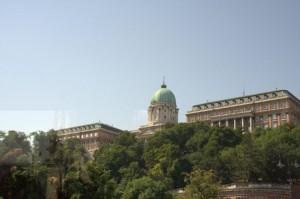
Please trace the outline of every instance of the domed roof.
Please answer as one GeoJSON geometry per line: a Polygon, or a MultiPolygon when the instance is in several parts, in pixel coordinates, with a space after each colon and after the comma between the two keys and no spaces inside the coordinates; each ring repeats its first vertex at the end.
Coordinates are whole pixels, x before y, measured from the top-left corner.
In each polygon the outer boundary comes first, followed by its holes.
{"type": "Polygon", "coordinates": [[[166,88],[167,86],[163,83],[164,84],[160,86],[162,87],[160,88],[156,91],[152,97],[151,102],[152,106],[154,104],[168,104],[176,106],[176,100],[174,95],[172,91],[166,88]]]}

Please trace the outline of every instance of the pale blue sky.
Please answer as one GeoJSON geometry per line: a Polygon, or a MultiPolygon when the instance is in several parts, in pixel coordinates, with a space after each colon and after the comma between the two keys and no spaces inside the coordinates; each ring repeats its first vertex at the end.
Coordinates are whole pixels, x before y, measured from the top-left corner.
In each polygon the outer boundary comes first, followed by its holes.
{"type": "Polygon", "coordinates": [[[185,122],[185,113],[194,105],[210,101],[241,96],[245,87],[246,95],[278,89],[287,89],[300,99],[299,77],[300,73],[300,0],[294,0],[180,0],[105,0],[20,0],[0,1],[0,129],[5,131],[12,129],[28,132],[79,125],[100,121],[122,129],[132,130],[147,122],[147,110],[152,95],[161,85],[163,76],[166,76],[166,84],[175,94],[179,111],[179,122],[185,122]]]}

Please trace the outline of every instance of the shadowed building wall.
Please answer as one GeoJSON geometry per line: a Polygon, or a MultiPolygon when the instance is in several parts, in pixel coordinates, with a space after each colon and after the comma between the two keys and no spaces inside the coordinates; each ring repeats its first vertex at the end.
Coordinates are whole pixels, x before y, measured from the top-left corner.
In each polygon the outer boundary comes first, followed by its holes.
{"type": "Polygon", "coordinates": [[[70,138],[77,138],[81,140],[81,144],[89,153],[91,157],[92,157],[95,150],[98,149],[101,144],[106,143],[112,143],[114,138],[116,137],[121,130],[103,123],[98,122],[98,123],[89,124],[85,125],[67,128],[58,130],[58,134],[59,138],[63,141],[70,138]]]}

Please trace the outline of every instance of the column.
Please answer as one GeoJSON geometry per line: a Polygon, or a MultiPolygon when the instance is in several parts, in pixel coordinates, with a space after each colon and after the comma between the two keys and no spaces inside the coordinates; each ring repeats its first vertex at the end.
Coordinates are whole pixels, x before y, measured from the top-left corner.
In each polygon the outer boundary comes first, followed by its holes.
{"type": "Polygon", "coordinates": [[[281,119],[280,114],[277,114],[277,125],[280,126],[281,124],[281,119]]]}
{"type": "Polygon", "coordinates": [[[252,124],[253,126],[252,122],[253,123],[252,119],[254,118],[250,117],[250,124],[249,131],[252,132],[252,124]]]}
{"type": "Polygon", "coordinates": [[[244,129],[244,118],[242,118],[242,129],[244,129]]]}
{"type": "Polygon", "coordinates": [[[226,120],[226,127],[228,127],[228,120],[226,120]]]}
{"type": "Polygon", "coordinates": [[[236,130],[236,119],[234,119],[233,123],[234,121],[234,130],[236,130]]]}

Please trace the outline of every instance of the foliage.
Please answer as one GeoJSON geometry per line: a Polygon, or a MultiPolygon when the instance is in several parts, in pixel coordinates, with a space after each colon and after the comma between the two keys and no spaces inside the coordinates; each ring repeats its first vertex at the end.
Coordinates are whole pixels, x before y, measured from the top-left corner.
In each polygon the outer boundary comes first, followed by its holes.
{"type": "Polygon", "coordinates": [[[158,181],[156,181],[147,176],[141,178],[135,179],[128,183],[126,188],[121,198],[124,199],[171,199],[172,195],[171,194],[167,192],[167,188],[165,185],[158,181]]]}
{"type": "Polygon", "coordinates": [[[56,131],[52,130],[45,132],[39,131],[31,134],[33,139],[32,148],[27,136],[23,132],[9,131],[8,133],[0,131],[0,164],[1,168],[0,179],[0,196],[7,198],[45,198],[47,179],[47,163],[61,164],[64,168],[63,187],[60,191],[60,198],[140,198],[173,198],[169,191],[178,188],[185,188],[186,194],[181,197],[188,198],[214,198],[222,191],[219,185],[236,182],[254,182],[287,183],[290,179],[294,180],[300,177],[300,169],[293,166],[296,159],[300,162],[300,126],[286,124],[274,129],[266,129],[258,128],[252,133],[235,130],[226,127],[210,126],[199,122],[187,124],[167,125],[165,129],[156,133],[146,140],[137,140],[135,134],[125,131],[120,133],[115,139],[113,144],[102,144],[94,153],[93,159],[89,159],[86,151],[81,145],[81,139],[68,139],[63,142],[60,141],[56,131]],[[285,166],[281,168],[277,166],[279,159],[285,166]]]}
{"type": "Polygon", "coordinates": [[[191,199],[212,199],[216,198],[221,195],[222,191],[222,189],[221,185],[217,180],[216,176],[214,175],[212,171],[207,171],[199,169],[197,169],[188,174],[186,174],[185,181],[187,182],[186,191],[186,197],[184,198],[191,199]]]}

